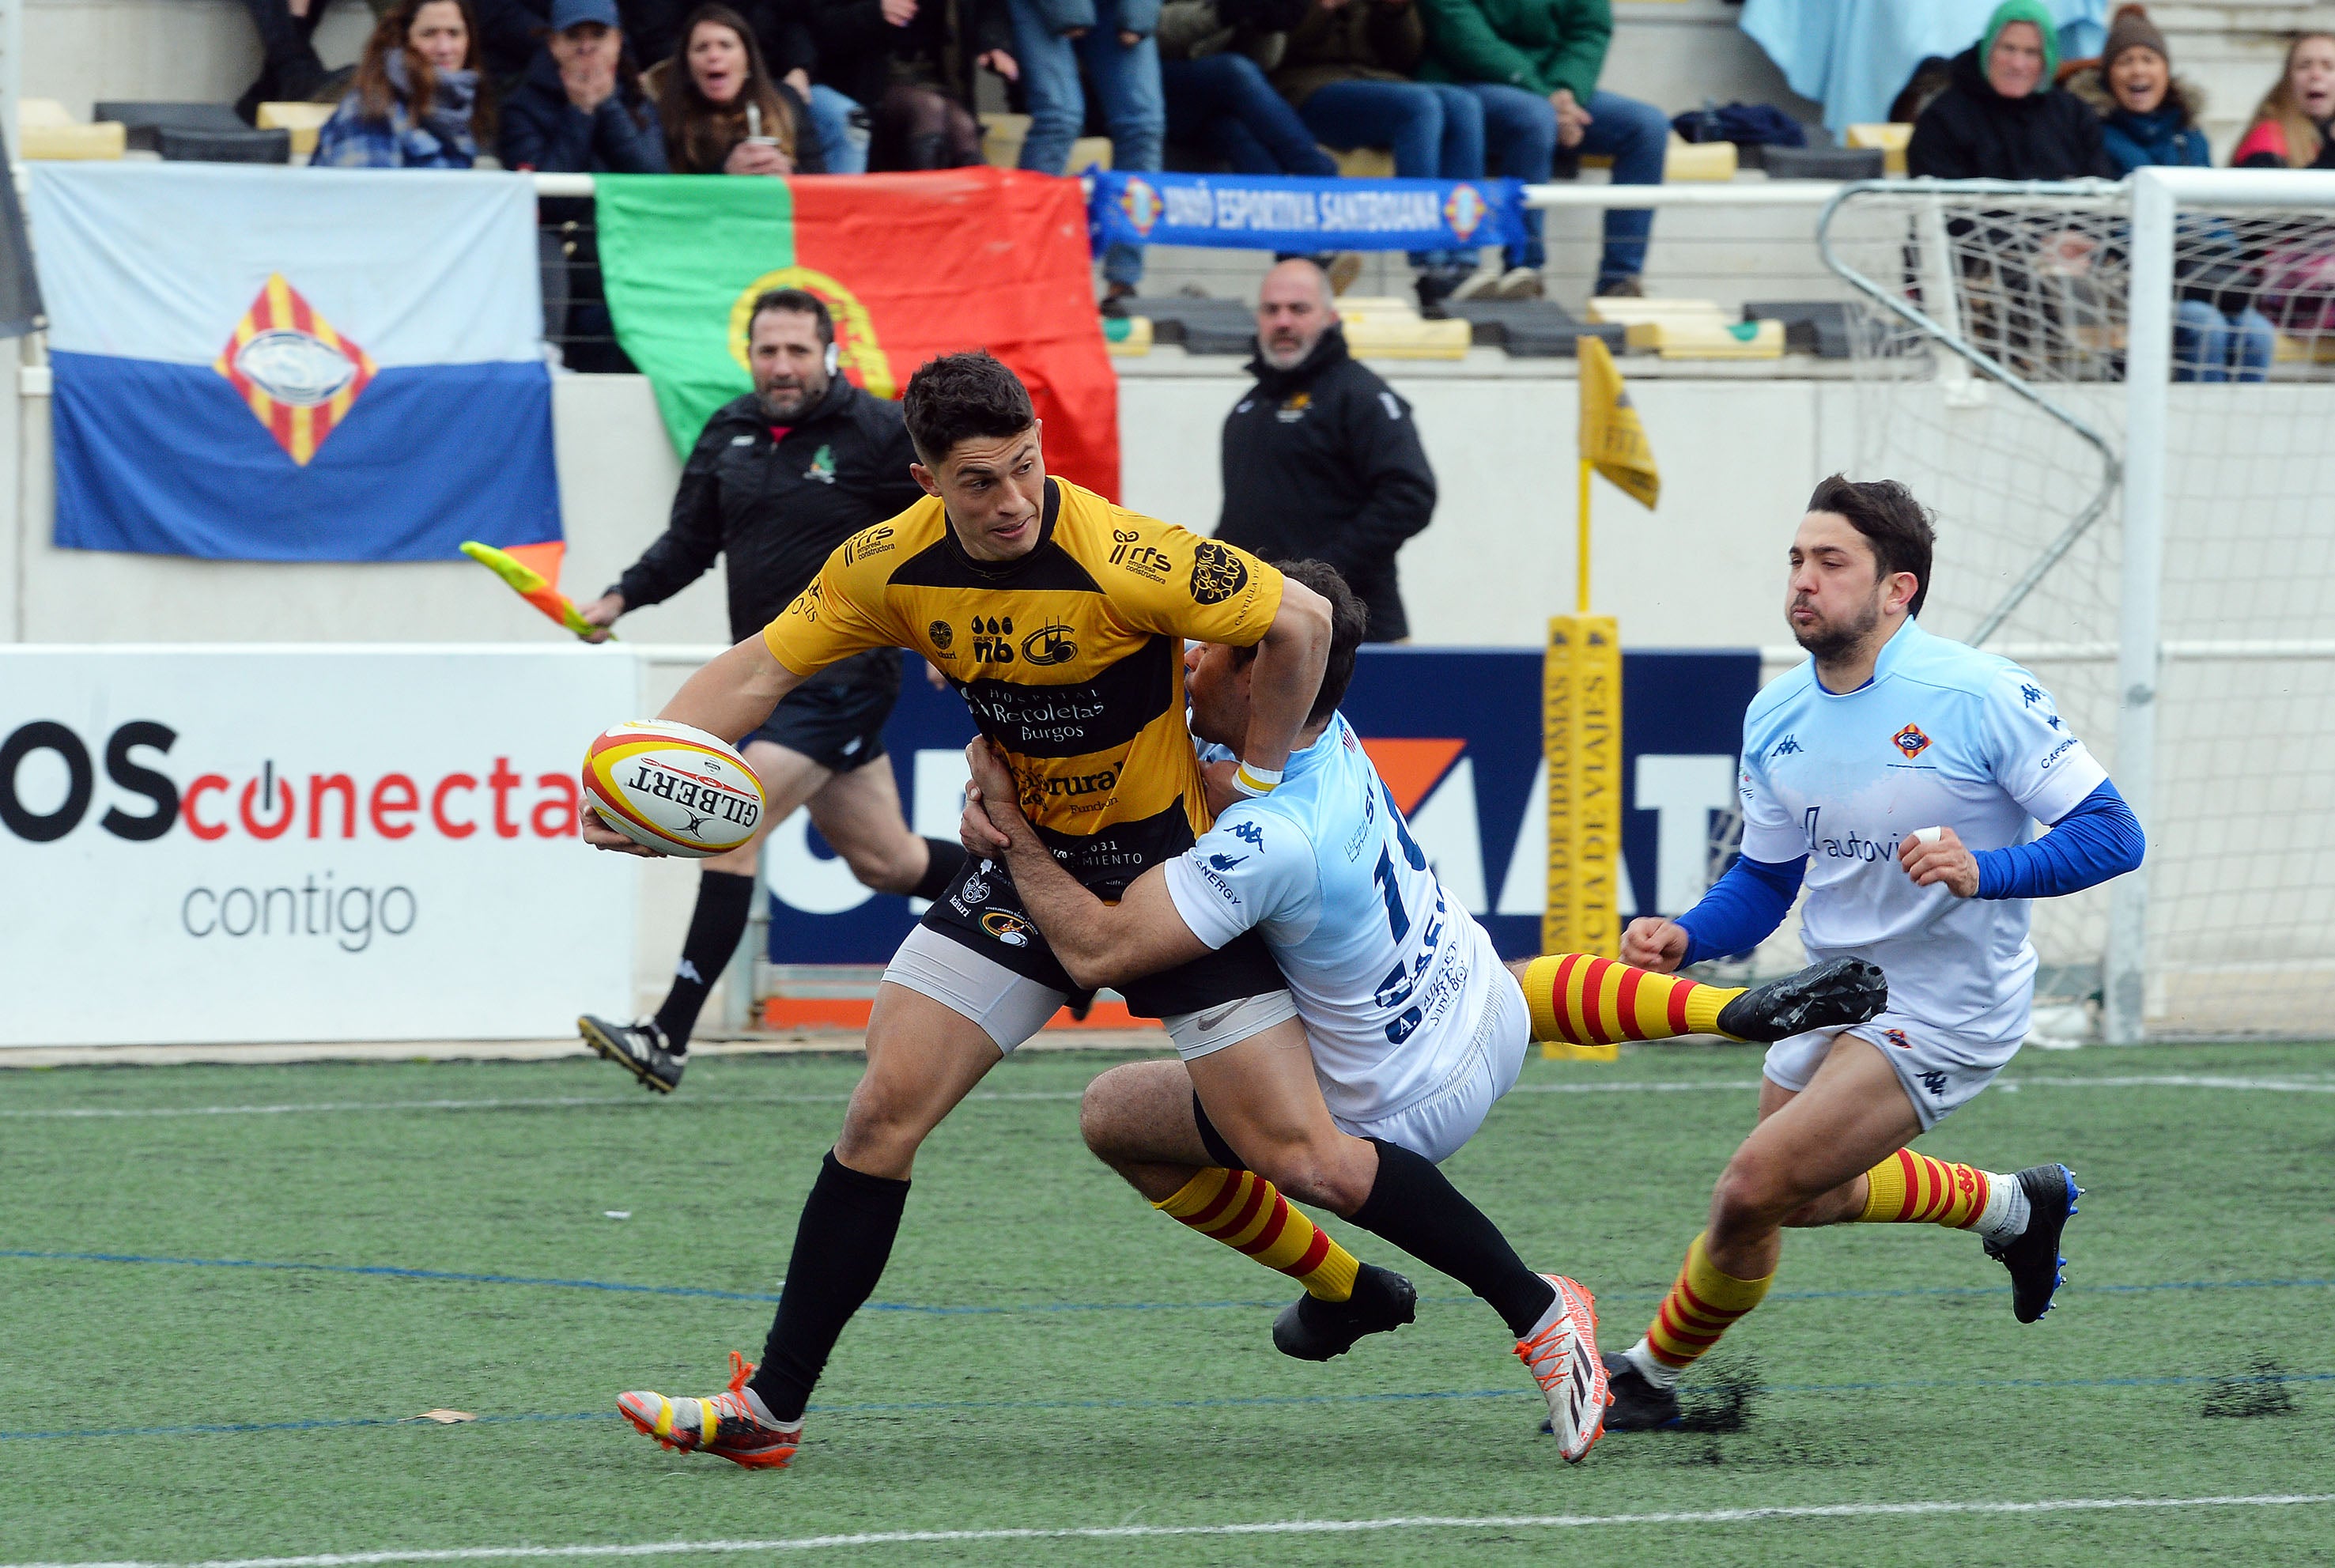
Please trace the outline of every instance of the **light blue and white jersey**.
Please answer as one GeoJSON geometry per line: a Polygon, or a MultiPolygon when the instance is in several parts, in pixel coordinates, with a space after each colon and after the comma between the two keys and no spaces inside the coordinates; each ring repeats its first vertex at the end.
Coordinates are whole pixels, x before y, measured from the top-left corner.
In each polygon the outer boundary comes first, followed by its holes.
{"type": "Polygon", "coordinates": [[[1400,1112],[1438,1089],[1475,1047],[1493,983],[1507,981],[1490,942],[1465,908],[1443,889],[1350,725],[1336,714],[1315,743],[1290,758],[1282,782],[1267,795],[1235,802],[1185,855],[1166,863],[1167,886],[1181,917],[1203,943],[1218,949],[1251,927],[1262,934],[1284,974],[1307,1030],[1325,1102],[1333,1114],[1348,1121],[1371,1121],[1400,1112]]]}
{"type": "Polygon", "coordinates": [[[1872,681],[1851,693],[1829,693],[1817,683],[1812,660],[1760,691],[1747,711],[1740,780],[1746,857],[1772,864],[1808,857],[1802,936],[1811,962],[1854,954],[1880,964],[1888,977],[1891,1009],[1976,1040],[2014,1043],[2027,1033],[2037,955],[2029,942],[2030,902],[1956,898],[1943,885],[1917,887],[1895,858],[1901,837],[1925,827],[1950,827],[1973,852],[2028,842],[2037,825],[2061,818],[2107,779],[2104,769],[2062,721],[2049,694],[2031,674],[2006,659],[1925,633],[1909,618],[1881,652],[1872,681]]]}

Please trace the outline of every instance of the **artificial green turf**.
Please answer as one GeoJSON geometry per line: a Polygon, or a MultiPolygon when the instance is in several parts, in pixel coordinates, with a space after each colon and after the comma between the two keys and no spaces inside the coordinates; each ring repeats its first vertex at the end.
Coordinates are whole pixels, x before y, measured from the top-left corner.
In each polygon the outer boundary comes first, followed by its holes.
{"type": "MultiPolygon", "coordinates": [[[[1078,1146],[1074,1094],[1112,1057],[1034,1053],[1009,1061],[929,1142],[880,1302],[995,1312],[868,1312],[845,1335],[792,1470],[763,1475],[656,1449],[614,1418],[620,1389],[706,1393],[722,1381],[725,1350],[759,1350],[766,1302],[170,1263],[0,1258],[0,1563],[219,1558],[393,1549],[794,1537],[854,1532],[1710,1510],[1809,1504],[2335,1493],[2335,1235],[2325,1185],[2335,1160],[2335,1093],[2165,1086],[2059,1087],[2030,1080],[2184,1074],[2335,1083],[2328,1046],[2216,1046],[2030,1054],[1921,1147],[1998,1169],[2064,1158],[2090,1189],[2069,1237],[2072,1285],[2043,1324],[2015,1325],[2001,1274],[1971,1237],[1921,1226],[1847,1227],[1789,1237],[1777,1292],[1696,1378],[1701,1432],[1613,1435],[1576,1470],[1533,1430],[1542,1408],[1496,1319],[1453,1283],[1332,1221],[1356,1252],[1412,1273],[1425,1299],[1418,1324],[1318,1368],[1277,1357],[1266,1331],[1285,1282],[1151,1214],[1078,1146]],[[38,1437],[221,1424],[394,1419],[441,1406],[511,1420],[38,1437]]],[[[598,1062],[64,1070],[0,1075],[0,1249],[404,1268],[760,1292],[776,1288],[799,1204],[858,1069],[852,1059],[703,1060],[673,1099],[649,1099],[598,1062]],[[325,1104],[361,1108],[281,1113],[64,1117],[20,1113],[325,1104]],[[415,1102],[566,1099],[586,1104],[388,1109],[415,1102]]],[[[1447,1168],[1539,1266],[1574,1273],[1600,1293],[1603,1340],[1633,1341],[1699,1224],[1710,1182],[1751,1118],[1755,1052],[1650,1047],[1613,1066],[1529,1061],[1523,1083],[1447,1168]],[[1678,1092],[1547,1092],[1658,1081],[1704,1085],[1678,1092]]],[[[1852,1518],[852,1547],[880,1562],[1799,1561],[1855,1563],[2114,1561],[2335,1562],[2335,1505],[2089,1514],[1852,1518]]]]}

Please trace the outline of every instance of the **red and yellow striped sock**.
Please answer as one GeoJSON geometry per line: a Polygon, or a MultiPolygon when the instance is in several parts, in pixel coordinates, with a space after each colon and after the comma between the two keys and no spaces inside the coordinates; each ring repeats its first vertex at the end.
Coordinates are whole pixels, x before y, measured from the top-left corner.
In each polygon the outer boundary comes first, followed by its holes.
{"type": "Polygon", "coordinates": [[[1986,1210],[1994,1183],[2015,1178],[1997,1176],[1970,1166],[1942,1161],[1902,1148],[1866,1173],[1869,1187],[1867,1203],[1856,1221],[1863,1223],[1932,1223],[1952,1228],[1970,1228],[1977,1224],[1986,1210]]]}
{"type": "Polygon", "coordinates": [[[1711,1349],[1735,1320],[1755,1308],[1768,1292],[1775,1275],[1747,1281],[1724,1273],[1710,1262],[1705,1247],[1705,1235],[1700,1234],[1692,1242],[1680,1275],[1663,1300],[1646,1332],[1645,1345],[1652,1357],[1663,1367],[1682,1370],[1711,1349]]]}
{"type": "Polygon", "coordinates": [[[1669,1038],[1689,1033],[1717,1033],[1720,1011],[1743,992],[1742,988],[1718,987],[1577,953],[1537,957],[1527,966],[1522,982],[1531,1015],[1534,1040],[1587,1045],[1669,1038]]]}
{"type": "Polygon", "coordinates": [[[1177,1193],[1153,1205],[1187,1226],[1302,1282],[1310,1294],[1326,1301],[1343,1302],[1351,1298],[1359,1268],[1358,1260],[1284,1199],[1273,1183],[1250,1172],[1211,1167],[1200,1171],[1177,1193]]]}

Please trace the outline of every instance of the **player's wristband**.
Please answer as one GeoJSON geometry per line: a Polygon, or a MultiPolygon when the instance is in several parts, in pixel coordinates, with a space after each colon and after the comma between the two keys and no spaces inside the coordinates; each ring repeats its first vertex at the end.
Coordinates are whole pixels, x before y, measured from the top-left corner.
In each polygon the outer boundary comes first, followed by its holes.
{"type": "Polygon", "coordinates": [[[1236,792],[1250,798],[1260,797],[1268,793],[1283,781],[1284,770],[1264,769],[1244,761],[1237,766],[1231,786],[1236,792]]]}

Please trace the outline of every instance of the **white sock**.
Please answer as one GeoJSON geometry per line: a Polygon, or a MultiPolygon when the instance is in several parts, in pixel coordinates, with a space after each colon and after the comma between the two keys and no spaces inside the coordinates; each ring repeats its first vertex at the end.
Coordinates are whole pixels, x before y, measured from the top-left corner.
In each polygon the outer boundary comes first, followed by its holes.
{"type": "Polygon", "coordinates": [[[2014,1176],[1988,1172],[1989,1197],[1977,1218],[1967,1227],[1988,1240],[2001,1245],[2024,1234],[2030,1217],[2030,1205],[2022,1183],[2014,1176]]]}
{"type": "Polygon", "coordinates": [[[1653,1356],[1648,1340],[1642,1337],[1625,1354],[1626,1359],[1649,1381],[1658,1388],[1668,1389],[1674,1387],[1683,1376],[1685,1369],[1667,1366],[1653,1356]]]}

